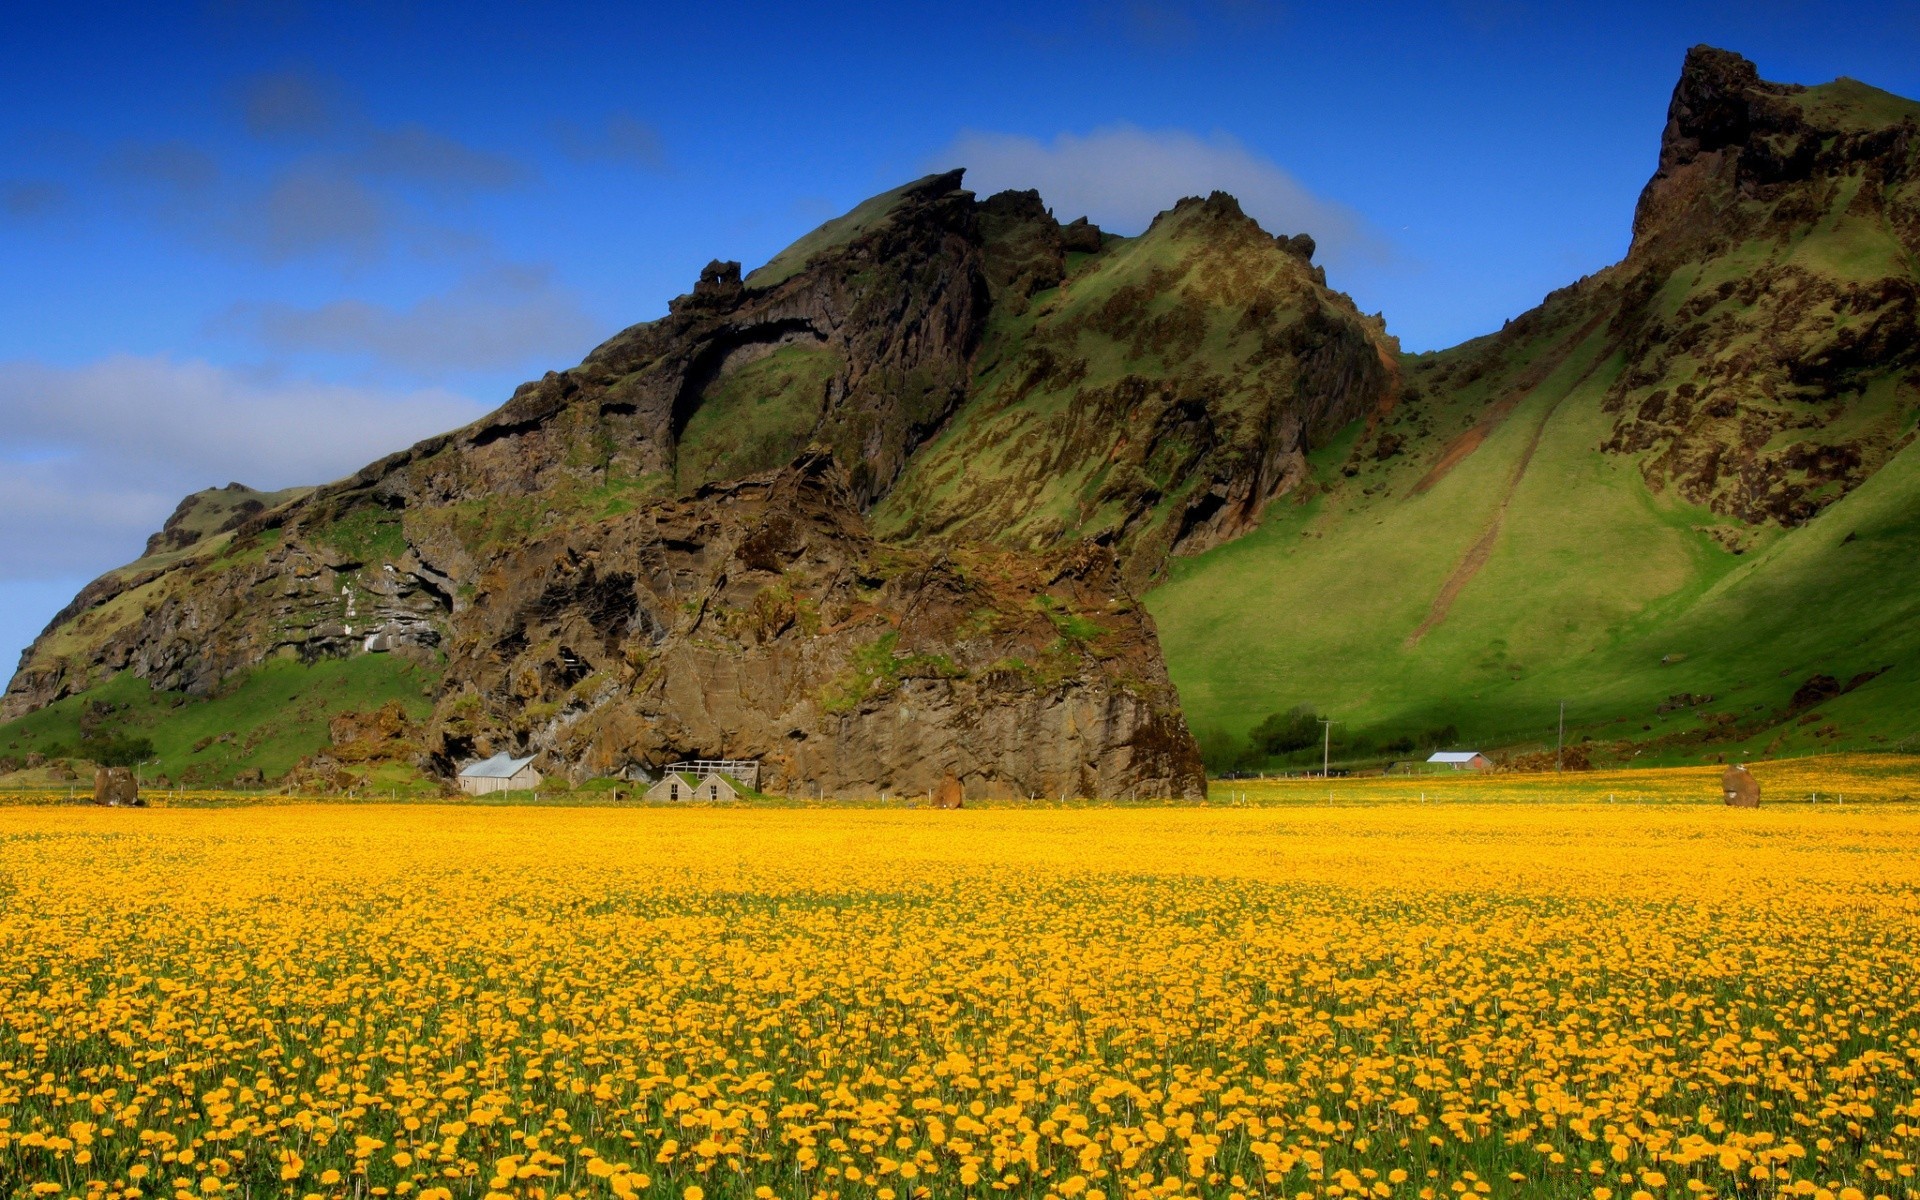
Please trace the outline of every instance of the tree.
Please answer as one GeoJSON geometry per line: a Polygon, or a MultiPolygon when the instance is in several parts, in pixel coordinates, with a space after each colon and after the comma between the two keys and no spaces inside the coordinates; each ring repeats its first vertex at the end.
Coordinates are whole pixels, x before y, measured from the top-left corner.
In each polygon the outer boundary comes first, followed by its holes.
{"type": "Polygon", "coordinates": [[[1320,717],[1311,706],[1302,705],[1286,711],[1271,714],[1252,729],[1248,736],[1253,747],[1268,756],[1281,755],[1319,745],[1321,736],[1320,717]]]}
{"type": "Polygon", "coordinates": [[[154,748],[150,738],[117,736],[109,734],[93,734],[83,739],[80,745],[80,755],[104,767],[131,767],[154,756],[154,748]]]}

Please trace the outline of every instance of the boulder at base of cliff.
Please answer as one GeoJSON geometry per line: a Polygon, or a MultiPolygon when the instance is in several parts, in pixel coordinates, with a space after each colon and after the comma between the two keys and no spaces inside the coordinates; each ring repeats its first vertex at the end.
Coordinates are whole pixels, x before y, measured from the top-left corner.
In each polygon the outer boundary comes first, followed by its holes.
{"type": "Polygon", "coordinates": [[[964,807],[964,790],[959,780],[953,776],[947,775],[935,791],[933,798],[933,807],[941,809],[959,809],[964,807]]]}
{"type": "Polygon", "coordinates": [[[1757,781],[1744,766],[1736,764],[1728,767],[1723,775],[1722,786],[1726,805],[1735,807],[1756,808],[1760,807],[1760,787],[1757,781]]]}
{"type": "Polygon", "coordinates": [[[139,797],[137,784],[130,770],[124,767],[101,767],[96,769],[94,780],[94,802],[99,805],[119,807],[141,806],[143,802],[139,797]]]}

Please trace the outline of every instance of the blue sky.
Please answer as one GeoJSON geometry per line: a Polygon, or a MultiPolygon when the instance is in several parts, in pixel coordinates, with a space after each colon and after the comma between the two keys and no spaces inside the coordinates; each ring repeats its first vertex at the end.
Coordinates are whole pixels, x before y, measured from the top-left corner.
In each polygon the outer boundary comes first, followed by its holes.
{"type": "Polygon", "coordinates": [[[1130,233],[1182,195],[1224,186],[1275,231],[1314,233],[1331,278],[1414,349],[1439,348],[1497,327],[1554,288],[1620,257],[1684,50],[1703,40],[1747,54],[1769,79],[1818,83],[1842,74],[1920,96],[1920,9],[1911,4],[1721,3],[1562,5],[1512,0],[1314,5],[1241,0],[1136,3],[545,5],[211,0],[183,5],[15,8],[0,53],[0,662],[7,663],[88,577],[131,558],[185,492],[235,479],[265,488],[322,481],[498,404],[520,380],[572,363],[621,326],[658,316],[714,256],[755,265],[823,219],[927,170],[968,165],[977,189],[1038,185],[1057,211],[1130,233]]]}

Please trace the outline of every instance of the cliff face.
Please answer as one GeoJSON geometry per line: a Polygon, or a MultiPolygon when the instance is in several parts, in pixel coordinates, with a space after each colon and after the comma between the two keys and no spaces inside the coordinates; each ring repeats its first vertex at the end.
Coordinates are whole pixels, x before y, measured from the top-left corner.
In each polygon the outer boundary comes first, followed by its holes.
{"type": "Polygon", "coordinates": [[[915,795],[955,779],[968,797],[1196,795],[1201,769],[1162,663],[1150,619],[1120,590],[1110,554],[1088,546],[1041,558],[985,549],[948,555],[884,547],[867,533],[849,481],[830,456],[813,452],[774,474],[703,487],[692,496],[540,539],[503,556],[481,576],[481,597],[455,620],[448,648],[450,686],[429,726],[430,750],[445,768],[497,749],[536,750],[583,778],[718,753],[762,760],[766,790],[801,795],[915,795]]]}

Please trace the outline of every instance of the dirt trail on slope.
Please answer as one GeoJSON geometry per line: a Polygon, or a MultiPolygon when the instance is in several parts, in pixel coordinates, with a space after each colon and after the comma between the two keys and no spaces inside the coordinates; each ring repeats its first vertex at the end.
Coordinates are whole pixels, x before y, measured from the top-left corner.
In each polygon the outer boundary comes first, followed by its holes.
{"type": "Polygon", "coordinates": [[[1586,322],[1557,350],[1547,354],[1521,375],[1511,392],[1488,408],[1479,421],[1449,442],[1431,468],[1411,489],[1410,495],[1424,494],[1446,477],[1454,467],[1471,455],[1484,441],[1523,402],[1527,399],[1584,343],[1605,317],[1604,311],[1586,322]]]}
{"type": "MultiPolygon", "coordinates": [[[[1485,529],[1441,586],[1426,617],[1404,642],[1406,648],[1414,648],[1426,634],[1445,620],[1459,595],[1489,560],[1509,507],[1552,418],[1561,403],[1587,380],[1605,358],[1599,355],[1543,413],[1517,462],[1485,529]]],[[[1596,321],[1583,329],[1569,347],[1553,357],[1555,364],[1545,372],[1548,376],[1581,344],[1596,321]]],[[[1506,415],[1545,380],[1543,376],[1510,402],[1502,401],[1506,415]]],[[[1459,458],[1472,451],[1470,446],[1459,458]]],[[[1484,436],[1474,442],[1475,447],[1484,436]]]]}

